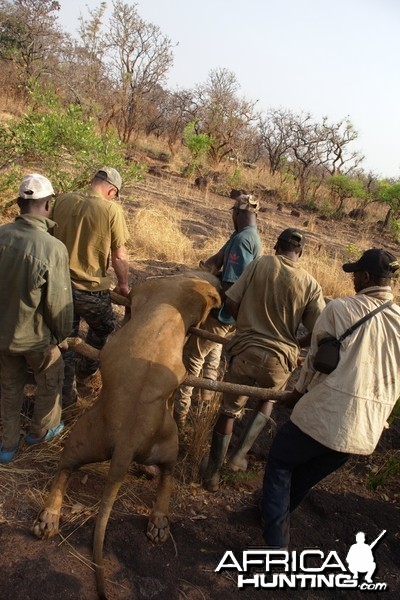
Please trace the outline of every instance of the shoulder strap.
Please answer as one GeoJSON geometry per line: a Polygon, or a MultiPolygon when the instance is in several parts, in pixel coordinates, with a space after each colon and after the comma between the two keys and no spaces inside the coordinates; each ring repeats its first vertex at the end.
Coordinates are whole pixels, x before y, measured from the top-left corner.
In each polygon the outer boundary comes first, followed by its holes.
{"type": "Polygon", "coordinates": [[[362,324],[375,315],[389,306],[393,304],[393,301],[389,301],[379,306],[364,316],[350,327],[337,339],[341,342],[357,328],[362,324]]]}

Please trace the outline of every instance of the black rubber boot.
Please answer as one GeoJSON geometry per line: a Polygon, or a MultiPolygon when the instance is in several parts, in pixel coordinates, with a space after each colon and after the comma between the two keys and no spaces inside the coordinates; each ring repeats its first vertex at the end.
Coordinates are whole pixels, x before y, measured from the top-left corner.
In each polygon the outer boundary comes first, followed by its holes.
{"type": "Polygon", "coordinates": [[[232,434],[223,435],[214,431],[213,433],[211,446],[208,461],[203,465],[202,472],[203,487],[210,492],[214,492],[218,491],[219,487],[220,474],[219,473],[224,461],[232,434]]]}
{"type": "Polygon", "coordinates": [[[247,424],[242,437],[239,443],[239,446],[230,460],[228,464],[229,468],[233,471],[247,471],[248,462],[246,457],[248,452],[261,432],[264,428],[269,419],[269,418],[262,413],[256,412],[255,417],[247,424]]]}

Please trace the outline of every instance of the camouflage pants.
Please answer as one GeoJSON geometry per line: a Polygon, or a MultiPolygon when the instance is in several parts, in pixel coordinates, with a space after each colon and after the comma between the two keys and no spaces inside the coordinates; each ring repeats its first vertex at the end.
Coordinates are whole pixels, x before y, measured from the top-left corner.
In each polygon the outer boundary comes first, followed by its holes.
{"type": "MultiPolygon", "coordinates": [[[[116,322],[111,303],[110,294],[108,290],[95,292],[90,292],[73,289],[74,315],[71,337],[78,336],[81,319],[87,322],[88,330],[86,337],[86,342],[97,349],[101,349],[104,345],[109,334],[113,332],[115,328],[116,322]]],[[[75,375],[82,379],[95,373],[99,366],[99,361],[91,360],[84,357],[78,357],[74,351],[68,351],[63,354],[65,368],[64,369],[63,406],[65,406],[75,401],[76,395],[76,384],[75,375]]]]}

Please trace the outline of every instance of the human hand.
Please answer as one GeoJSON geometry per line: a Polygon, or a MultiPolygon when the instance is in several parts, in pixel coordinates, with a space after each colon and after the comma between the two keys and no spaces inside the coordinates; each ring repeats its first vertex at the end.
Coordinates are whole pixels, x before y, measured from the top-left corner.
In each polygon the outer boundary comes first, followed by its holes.
{"type": "Polygon", "coordinates": [[[294,389],[295,390],[289,391],[284,393],[279,400],[279,403],[289,408],[293,408],[297,403],[302,396],[303,394],[294,389]]]}
{"type": "Polygon", "coordinates": [[[58,346],[61,352],[64,352],[68,350],[68,345],[67,338],[60,343],[59,342],[58,346]]]}
{"type": "Polygon", "coordinates": [[[129,293],[129,288],[128,284],[118,284],[113,290],[115,293],[125,297],[128,297],[129,293]]]}

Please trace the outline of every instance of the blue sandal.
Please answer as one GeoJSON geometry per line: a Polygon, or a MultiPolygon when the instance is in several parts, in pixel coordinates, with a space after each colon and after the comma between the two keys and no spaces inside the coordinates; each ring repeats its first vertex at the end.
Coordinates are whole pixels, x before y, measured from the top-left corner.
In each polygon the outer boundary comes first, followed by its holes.
{"type": "Polygon", "coordinates": [[[39,438],[32,437],[31,434],[26,435],[24,439],[26,444],[33,445],[53,440],[56,437],[60,435],[64,428],[64,423],[62,422],[58,425],[53,428],[49,429],[43,437],[39,438]]]}
{"type": "Polygon", "coordinates": [[[6,464],[12,461],[16,454],[18,450],[19,446],[19,444],[12,450],[8,451],[3,449],[3,445],[1,443],[0,448],[0,463],[2,464],[6,464]]]}

